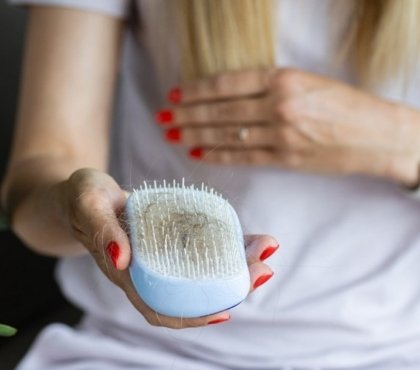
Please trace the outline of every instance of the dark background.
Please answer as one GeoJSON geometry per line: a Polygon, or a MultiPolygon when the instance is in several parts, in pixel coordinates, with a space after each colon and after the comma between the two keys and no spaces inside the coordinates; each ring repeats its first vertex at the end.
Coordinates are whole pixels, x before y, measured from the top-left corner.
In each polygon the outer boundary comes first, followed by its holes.
{"type": "MultiPolygon", "coordinates": [[[[12,325],[18,328],[19,332],[14,338],[0,338],[0,370],[7,370],[14,369],[18,360],[23,356],[41,328],[50,322],[62,321],[72,324],[76,323],[80,317],[80,313],[66,302],[60,293],[53,277],[53,271],[56,260],[36,255],[27,249],[10,231],[0,231],[0,323],[12,325]]],[[[0,150],[0,184],[4,176],[8,155],[10,148],[16,109],[20,69],[23,47],[25,29],[26,11],[21,8],[13,7],[0,0],[0,150]]]]}

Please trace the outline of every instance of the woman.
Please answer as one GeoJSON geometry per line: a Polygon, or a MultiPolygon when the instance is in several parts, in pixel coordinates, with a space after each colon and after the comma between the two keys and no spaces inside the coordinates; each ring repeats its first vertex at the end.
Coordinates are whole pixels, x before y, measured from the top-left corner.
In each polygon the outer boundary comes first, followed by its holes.
{"type": "MultiPolygon", "coordinates": [[[[417,266],[420,259],[420,206],[408,189],[419,183],[420,102],[418,58],[420,5],[418,1],[348,1],[339,3],[325,0],[239,1],[143,1],[13,0],[31,6],[19,116],[9,169],[2,188],[3,206],[11,215],[15,232],[36,252],[64,257],[57,274],[64,293],[87,314],[76,330],[55,324],[43,332],[18,369],[310,369],[418,369],[420,365],[420,289],[417,266]],[[129,243],[117,220],[126,200],[125,191],[145,180],[183,178],[192,183],[204,181],[222,192],[237,208],[246,233],[270,233],[286,247],[269,260],[277,276],[230,312],[223,313],[191,320],[159,316],[144,305],[134,292],[126,270],[130,259],[129,243]],[[109,125],[117,69],[121,72],[113,129],[109,125]],[[162,100],[170,85],[182,83],[168,92],[171,105],[162,100]]],[[[249,236],[247,252],[254,289],[272,277],[272,270],[262,262],[278,248],[274,237],[249,236]]]]}

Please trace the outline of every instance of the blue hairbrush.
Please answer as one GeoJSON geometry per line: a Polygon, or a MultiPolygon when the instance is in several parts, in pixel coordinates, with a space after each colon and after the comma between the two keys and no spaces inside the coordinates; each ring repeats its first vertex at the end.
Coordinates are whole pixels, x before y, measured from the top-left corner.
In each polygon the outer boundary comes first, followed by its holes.
{"type": "Polygon", "coordinates": [[[126,208],[132,251],[132,259],[129,269],[133,283],[142,300],[155,311],[165,315],[179,317],[198,317],[215,313],[233,307],[246,298],[250,287],[250,278],[245,254],[242,230],[236,213],[232,206],[212,189],[202,186],[201,189],[176,183],[159,185],[155,182],[153,186],[144,185],[129,196],[126,208]]]}

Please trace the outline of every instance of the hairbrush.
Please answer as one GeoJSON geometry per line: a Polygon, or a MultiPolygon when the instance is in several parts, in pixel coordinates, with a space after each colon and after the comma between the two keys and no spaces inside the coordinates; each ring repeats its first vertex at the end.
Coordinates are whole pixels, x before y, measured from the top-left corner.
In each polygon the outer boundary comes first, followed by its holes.
{"type": "Polygon", "coordinates": [[[250,278],[246,260],[243,235],[238,217],[232,206],[220,195],[202,184],[201,188],[186,186],[183,179],[181,184],[175,182],[149,185],[145,182],[143,186],[132,192],[127,201],[126,210],[128,226],[132,250],[132,258],[129,269],[133,283],[139,295],[146,304],[157,312],[168,316],[185,317],[198,317],[219,312],[237,305],[247,296],[250,286],[250,278]]]}

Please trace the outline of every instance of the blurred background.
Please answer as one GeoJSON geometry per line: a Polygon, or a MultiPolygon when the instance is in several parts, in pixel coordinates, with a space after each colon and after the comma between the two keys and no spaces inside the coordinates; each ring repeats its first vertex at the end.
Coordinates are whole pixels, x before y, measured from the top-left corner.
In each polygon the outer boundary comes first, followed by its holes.
{"type": "MultiPolygon", "coordinates": [[[[19,360],[27,350],[42,327],[51,322],[64,322],[73,325],[80,319],[80,312],[66,302],[60,293],[54,280],[53,273],[55,263],[54,259],[43,257],[36,255],[23,246],[17,238],[8,230],[0,230],[0,323],[12,325],[19,330],[15,337],[7,338],[0,338],[0,370],[13,370],[19,360]]],[[[25,30],[26,10],[8,5],[5,1],[0,1],[0,160],[0,184],[4,176],[8,155],[10,148],[15,117],[18,92],[19,78],[25,30]]]]}

